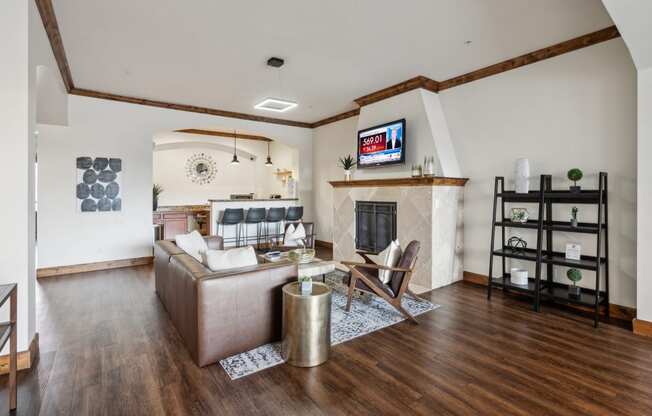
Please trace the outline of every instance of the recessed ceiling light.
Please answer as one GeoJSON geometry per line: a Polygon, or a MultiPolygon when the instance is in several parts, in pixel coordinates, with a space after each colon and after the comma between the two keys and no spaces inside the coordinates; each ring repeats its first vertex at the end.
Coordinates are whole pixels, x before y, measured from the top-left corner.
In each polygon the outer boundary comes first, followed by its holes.
{"type": "Polygon", "coordinates": [[[266,110],[276,112],[284,112],[294,108],[298,105],[297,103],[285,100],[274,98],[267,98],[255,105],[254,109],[266,110]]]}

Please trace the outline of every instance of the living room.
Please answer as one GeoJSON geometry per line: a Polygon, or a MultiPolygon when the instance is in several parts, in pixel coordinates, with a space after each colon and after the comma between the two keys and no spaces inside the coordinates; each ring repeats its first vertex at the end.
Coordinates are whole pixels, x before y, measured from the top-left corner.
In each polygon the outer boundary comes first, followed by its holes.
{"type": "Polygon", "coordinates": [[[580,2],[525,0],[417,2],[404,12],[391,2],[262,4],[208,3],[24,1],[10,0],[0,20],[1,42],[8,58],[0,82],[5,188],[8,202],[0,207],[8,232],[0,251],[0,308],[7,323],[0,325],[0,408],[22,414],[651,414],[652,282],[647,274],[652,200],[648,197],[652,90],[651,6],[645,1],[587,0],[580,2]],[[372,30],[366,21],[389,23],[372,30]]]}

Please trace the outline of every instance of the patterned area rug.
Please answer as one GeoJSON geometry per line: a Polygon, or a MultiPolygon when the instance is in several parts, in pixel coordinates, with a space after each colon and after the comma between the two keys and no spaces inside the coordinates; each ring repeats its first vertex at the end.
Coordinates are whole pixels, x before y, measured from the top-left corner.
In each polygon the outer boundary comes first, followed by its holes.
{"type": "MultiPolygon", "coordinates": [[[[361,297],[357,290],[354,297],[350,313],[345,311],[347,296],[347,287],[341,283],[344,272],[336,271],[327,276],[326,282],[333,290],[332,295],[331,318],[331,344],[335,345],[370,333],[405,320],[405,318],[390,305],[379,297],[373,296],[367,296],[361,297]]],[[[221,365],[232,380],[237,379],[276,365],[284,363],[281,353],[281,343],[272,343],[227,358],[220,361],[221,365]]],[[[404,296],[402,302],[403,307],[415,316],[435,309],[440,306],[425,300],[418,301],[408,296],[404,296]]]]}

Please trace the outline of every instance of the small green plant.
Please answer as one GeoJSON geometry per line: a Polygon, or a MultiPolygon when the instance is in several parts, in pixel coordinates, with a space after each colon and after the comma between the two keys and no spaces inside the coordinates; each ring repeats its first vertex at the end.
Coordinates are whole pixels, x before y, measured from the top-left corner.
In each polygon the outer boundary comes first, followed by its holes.
{"type": "Polygon", "coordinates": [[[573,281],[573,286],[576,286],[577,283],[582,280],[582,275],[581,271],[575,268],[572,268],[567,271],[567,277],[572,283],[573,281]]]}
{"type": "Polygon", "coordinates": [[[567,175],[568,179],[574,182],[574,186],[577,186],[577,182],[581,180],[583,177],[583,173],[580,169],[576,168],[575,168],[568,170],[567,175]]]}
{"type": "Polygon", "coordinates": [[[357,163],[351,155],[350,154],[345,157],[340,157],[339,160],[339,165],[345,170],[349,170],[353,168],[356,164],[357,163]]]}
{"type": "Polygon", "coordinates": [[[158,200],[160,195],[164,190],[162,186],[154,183],[153,188],[153,210],[155,211],[158,207],[158,200]]]}
{"type": "Polygon", "coordinates": [[[311,282],[312,280],[313,279],[309,276],[300,276],[298,279],[298,280],[300,283],[307,282],[311,282]]]}
{"type": "Polygon", "coordinates": [[[572,218],[573,220],[577,220],[577,217],[578,209],[575,205],[573,208],[572,206],[571,212],[572,218]]]}

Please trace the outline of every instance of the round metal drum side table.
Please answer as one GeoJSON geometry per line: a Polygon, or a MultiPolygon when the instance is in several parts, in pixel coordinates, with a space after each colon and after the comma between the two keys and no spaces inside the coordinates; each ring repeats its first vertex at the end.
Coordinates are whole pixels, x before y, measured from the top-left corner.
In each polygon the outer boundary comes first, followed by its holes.
{"type": "Polygon", "coordinates": [[[328,360],[331,342],[331,289],[323,283],[312,282],[312,294],[302,295],[298,281],[283,285],[283,328],[282,355],[289,365],[301,367],[310,367],[319,365],[328,360]]]}

